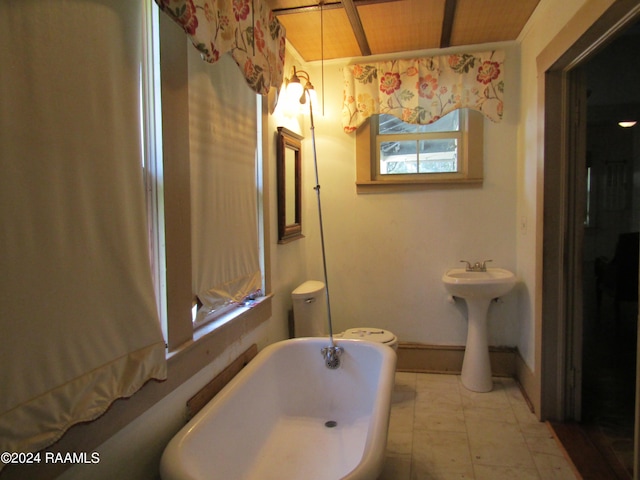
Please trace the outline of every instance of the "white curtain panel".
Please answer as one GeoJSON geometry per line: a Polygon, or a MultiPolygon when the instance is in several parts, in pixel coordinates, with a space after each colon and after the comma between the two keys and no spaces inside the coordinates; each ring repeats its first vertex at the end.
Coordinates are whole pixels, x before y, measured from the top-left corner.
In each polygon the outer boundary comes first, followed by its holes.
{"type": "Polygon", "coordinates": [[[227,53],[214,65],[202,61],[197,50],[188,48],[189,86],[189,126],[191,174],[192,254],[193,290],[203,304],[199,319],[223,307],[240,302],[248,295],[261,288],[261,274],[259,260],[256,172],[257,127],[256,122],[257,96],[246,84],[242,73],[227,53]]]}
{"type": "Polygon", "coordinates": [[[116,398],[132,396],[148,379],[166,379],[165,350],[156,308],[149,263],[141,158],[139,90],[141,51],[142,3],[128,0],[90,1],[3,0],[0,4],[0,412],[0,451],[32,452],[55,442],[72,424],[98,418],[116,398]]]}

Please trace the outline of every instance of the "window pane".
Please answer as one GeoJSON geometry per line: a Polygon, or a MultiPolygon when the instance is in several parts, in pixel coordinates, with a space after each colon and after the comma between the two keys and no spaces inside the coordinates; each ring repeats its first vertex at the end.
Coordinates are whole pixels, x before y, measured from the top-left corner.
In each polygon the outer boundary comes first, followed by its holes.
{"type": "Polygon", "coordinates": [[[382,142],[380,148],[380,174],[446,173],[457,172],[457,139],[437,139],[439,140],[402,141],[382,142]]]}
{"type": "Polygon", "coordinates": [[[457,172],[457,139],[443,139],[439,140],[423,140],[419,142],[420,146],[419,159],[419,166],[418,173],[444,173],[457,172]]]}
{"type": "Polygon", "coordinates": [[[441,132],[458,131],[460,130],[459,123],[459,110],[454,110],[454,111],[446,115],[437,121],[428,125],[417,125],[417,132],[441,132]]]}
{"type": "Polygon", "coordinates": [[[385,114],[378,114],[379,135],[410,133],[421,132],[447,132],[460,130],[459,121],[459,110],[455,110],[433,123],[428,125],[414,125],[406,123],[399,119],[391,115],[385,114]]]}
{"type": "Polygon", "coordinates": [[[379,124],[379,134],[383,135],[386,134],[411,133],[415,133],[418,126],[406,123],[399,119],[394,116],[386,114],[379,114],[378,118],[379,124]]]}
{"type": "Polygon", "coordinates": [[[417,152],[418,142],[415,140],[403,141],[381,142],[380,149],[380,174],[397,174],[418,173],[418,157],[417,152]]]}

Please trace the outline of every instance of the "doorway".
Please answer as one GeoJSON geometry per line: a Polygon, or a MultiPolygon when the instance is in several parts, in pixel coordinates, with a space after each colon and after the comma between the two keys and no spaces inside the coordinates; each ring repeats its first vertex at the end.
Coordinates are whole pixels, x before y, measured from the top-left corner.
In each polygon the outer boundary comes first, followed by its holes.
{"type": "Polygon", "coordinates": [[[582,375],[578,421],[596,447],[601,450],[614,468],[620,469],[631,478],[633,474],[637,328],[638,308],[638,264],[640,220],[636,212],[640,207],[639,187],[634,187],[640,172],[640,124],[623,128],[618,122],[635,118],[640,122],[640,94],[635,86],[640,80],[640,22],[627,28],[581,67],[584,72],[587,98],[584,186],[585,198],[582,246],[582,375]]]}
{"type": "MultiPolygon", "coordinates": [[[[637,420],[635,399],[638,382],[636,377],[638,244],[616,261],[616,250],[623,241],[623,234],[632,234],[640,229],[640,221],[633,211],[640,202],[634,183],[640,182],[639,172],[634,165],[640,152],[638,140],[632,139],[629,146],[617,123],[610,127],[604,113],[613,118],[618,115],[612,103],[603,102],[604,90],[608,96],[622,95],[616,103],[629,107],[636,93],[624,93],[622,77],[632,70],[640,52],[636,50],[632,62],[615,64],[611,48],[619,42],[621,52],[627,53],[635,31],[640,12],[638,3],[621,2],[613,5],[545,74],[545,173],[543,277],[542,386],[541,416],[546,419],[592,426],[602,434],[599,421],[608,420],[608,433],[612,433],[612,423],[618,423],[624,433],[626,444],[622,472],[628,476],[634,462],[638,460],[638,443],[633,440],[637,420]],[[635,298],[623,298],[610,289],[612,272],[617,264],[632,268],[624,284],[635,290],[635,298]],[[613,406],[614,400],[624,402],[614,406],[616,419],[598,409],[613,406]],[[627,411],[625,420],[619,413],[627,411]],[[604,61],[611,62],[607,67],[602,66],[604,61]],[[619,376],[623,383],[613,381],[619,376]]],[[[608,458],[618,462],[621,457],[614,454],[608,458]]]]}

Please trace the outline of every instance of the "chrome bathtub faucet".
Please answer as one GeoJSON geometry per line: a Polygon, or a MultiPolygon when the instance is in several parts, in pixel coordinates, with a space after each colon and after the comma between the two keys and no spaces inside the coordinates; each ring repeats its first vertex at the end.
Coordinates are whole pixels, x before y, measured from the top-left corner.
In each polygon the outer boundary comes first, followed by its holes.
{"type": "Polygon", "coordinates": [[[322,348],[321,352],[325,360],[325,364],[327,368],[332,369],[337,369],[340,365],[340,357],[343,352],[343,347],[332,345],[322,348]]]}

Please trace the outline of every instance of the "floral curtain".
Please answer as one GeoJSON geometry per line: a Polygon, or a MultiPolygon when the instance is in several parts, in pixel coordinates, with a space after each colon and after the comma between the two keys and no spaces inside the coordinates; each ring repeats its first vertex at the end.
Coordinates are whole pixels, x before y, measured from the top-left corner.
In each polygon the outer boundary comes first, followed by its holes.
{"type": "Polygon", "coordinates": [[[243,72],[249,86],[259,94],[266,95],[271,86],[278,88],[282,85],[285,51],[285,30],[263,0],[154,0],[160,8],[182,27],[204,60],[210,63],[216,63],[224,53],[231,52],[232,57],[243,72]]]}
{"type": "Polygon", "coordinates": [[[503,95],[504,87],[503,72],[504,52],[497,51],[468,54],[457,54],[364,64],[348,65],[344,70],[343,128],[346,133],[354,132],[370,115],[381,113],[390,114],[408,123],[417,124],[429,124],[458,108],[469,108],[477,110],[493,121],[500,121],[503,114],[503,95]]]}

